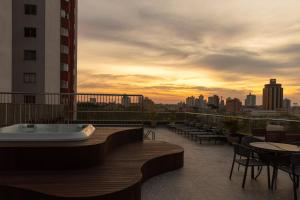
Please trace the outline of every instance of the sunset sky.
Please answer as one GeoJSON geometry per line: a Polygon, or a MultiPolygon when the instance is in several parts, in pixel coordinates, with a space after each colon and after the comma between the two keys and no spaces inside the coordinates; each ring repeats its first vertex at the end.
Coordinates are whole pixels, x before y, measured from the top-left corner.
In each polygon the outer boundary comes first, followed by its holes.
{"type": "Polygon", "coordinates": [[[296,102],[300,102],[300,0],[160,0],[79,0],[78,91],[83,92],[142,94],[151,98],[157,102],[170,103],[176,103],[191,95],[197,96],[201,94],[208,95],[217,94],[224,97],[237,97],[243,100],[250,91],[258,95],[258,103],[261,103],[261,95],[264,84],[268,83],[270,78],[277,78],[285,89],[285,96],[296,102]]]}

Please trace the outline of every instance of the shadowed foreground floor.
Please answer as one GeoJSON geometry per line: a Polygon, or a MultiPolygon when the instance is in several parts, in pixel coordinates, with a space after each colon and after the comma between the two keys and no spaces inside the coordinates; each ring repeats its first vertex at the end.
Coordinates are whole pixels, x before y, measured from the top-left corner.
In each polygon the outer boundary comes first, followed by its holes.
{"type": "Polygon", "coordinates": [[[232,181],[228,180],[230,166],[232,161],[233,153],[232,147],[226,144],[222,144],[214,145],[213,143],[201,145],[189,140],[166,129],[160,128],[162,129],[157,129],[157,140],[161,140],[182,146],[185,150],[185,165],[183,169],[169,173],[153,178],[144,184],[142,188],[142,200],[222,200],[226,199],[231,200],[288,200],[293,199],[293,193],[292,182],[287,175],[279,172],[278,181],[278,189],[274,192],[270,192],[267,187],[267,182],[266,169],[263,170],[263,174],[259,177],[257,181],[252,181],[248,177],[244,191],[241,187],[243,172],[243,167],[238,173],[237,168],[234,172],[232,181]]]}

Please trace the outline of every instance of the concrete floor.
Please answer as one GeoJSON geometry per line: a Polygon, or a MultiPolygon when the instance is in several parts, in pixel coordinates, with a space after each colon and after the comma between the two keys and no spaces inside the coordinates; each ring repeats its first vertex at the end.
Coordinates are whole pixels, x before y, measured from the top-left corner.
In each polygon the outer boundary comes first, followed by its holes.
{"type": "Polygon", "coordinates": [[[237,168],[234,172],[232,182],[228,178],[233,155],[233,151],[232,147],[226,144],[222,144],[214,145],[213,143],[200,145],[180,135],[175,134],[167,129],[161,128],[157,130],[157,140],[165,141],[182,146],[185,150],[185,164],[184,168],[179,170],[158,176],[151,179],[144,184],[142,190],[142,199],[145,200],[228,200],[293,200],[293,195],[292,182],[286,174],[279,172],[278,181],[278,189],[274,192],[269,191],[267,187],[267,182],[266,169],[264,169],[262,174],[255,182],[248,177],[244,191],[241,187],[243,172],[243,167],[238,173],[237,168]]]}

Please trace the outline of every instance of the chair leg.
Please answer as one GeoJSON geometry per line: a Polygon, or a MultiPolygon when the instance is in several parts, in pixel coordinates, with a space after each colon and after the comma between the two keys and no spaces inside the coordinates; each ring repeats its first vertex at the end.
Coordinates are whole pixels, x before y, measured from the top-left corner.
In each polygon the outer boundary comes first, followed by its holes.
{"type": "Polygon", "coordinates": [[[234,167],[236,158],[236,154],[234,154],[232,165],[230,172],[229,180],[230,179],[231,180],[234,167]]]}
{"type": "Polygon", "coordinates": [[[293,188],[294,196],[294,200],[297,200],[297,178],[294,174],[293,177],[293,188]]]}
{"type": "Polygon", "coordinates": [[[278,174],[278,168],[276,168],[275,182],[275,190],[277,190],[277,186],[278,174]]]}
{"type": "Polygon", "coordinates": [[[275,166],[273,169],[272,181],[271,186],[272,190],[276,190],[277,186],[277,178],[278,170],[275,166]]]}
{"type": "Polygon", "coordinates": [[[248,163],[245,167],[245,170],[243,180],[242,188],[245,188],[245,184],[248,170],[248,163]]]}
{"type": "Polygon", "coordinates": [[[262,165],[261,167],[260,165],[257,170],[258,170],[258,172],[254,179],[257,180],[258,177],[260,176],[263,169],[262,165]]]}
{"type": "Polygon", "coordinates": [[[271,189],[270,180],[270,168],[268,164],[267,169],[267,174],[268,178],[267,176],[268,180],[268,188],[271,189]]]}

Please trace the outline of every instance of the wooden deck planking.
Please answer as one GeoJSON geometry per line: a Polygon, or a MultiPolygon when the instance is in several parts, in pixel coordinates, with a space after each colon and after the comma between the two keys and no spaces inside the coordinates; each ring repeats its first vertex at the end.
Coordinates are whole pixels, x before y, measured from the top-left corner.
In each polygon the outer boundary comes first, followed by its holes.
{"type": "MultiPolygon", "coordinates": [[[[57,171],[32,171],[34,172],[24,171],[13,172],[3,171],[0,174],[0,185],[5,186],[4,188],[0,187],[0,198],[3,190],[7,187],[12,190],[16,196],[16,192],[20,195],[26,196],[33,199],[43,198],[52,200],[61,199],[79,198],[86,199],[131,199],[140,199],[140,186],[142,181],[160,173],[177,169],[183,166],[183,148],[163,142],[139,142],[125,145],[111,152],[106,158],[104,163],[99,166],[81,170],[57,171]]],[[[11,194],[12,192],[6,191],[6,194],[11,194]]],[[[14,200],[19,198],[10,198],[14,200]]]]}
{"type": "Polygon", "coordinates": [[[69,142],[0,142],[0,170],[45,170],[67,170],[77,168],[85,168],[97,165],[103,162],[106,154],[122,145],[134,142],[141,142],[143,139],[143,128],[98,128],[91,138],[85,141],[69,142]]]}

